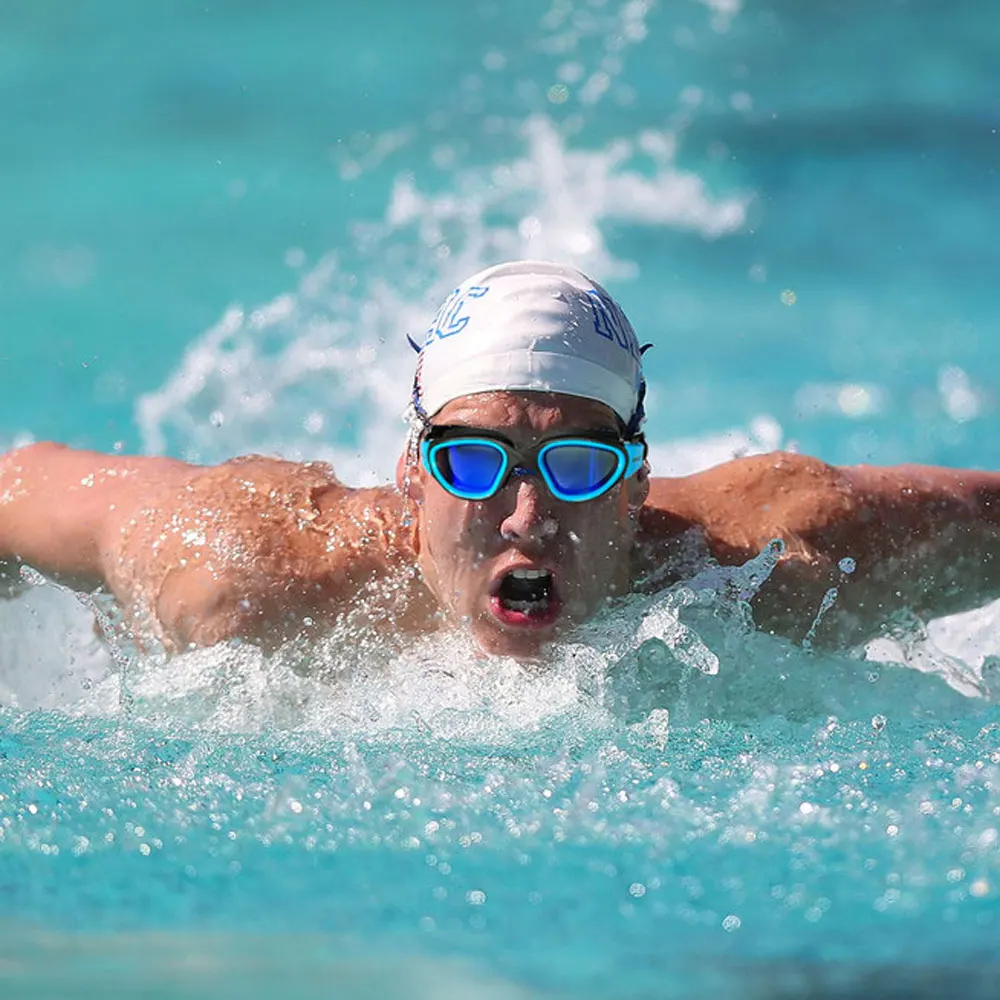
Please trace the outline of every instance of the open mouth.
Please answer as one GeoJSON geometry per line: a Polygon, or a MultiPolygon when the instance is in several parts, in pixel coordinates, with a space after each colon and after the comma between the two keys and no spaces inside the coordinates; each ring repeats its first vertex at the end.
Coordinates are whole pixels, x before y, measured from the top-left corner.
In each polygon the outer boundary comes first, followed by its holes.
{"type": "Polygon", "coordinates": [[[545,569],[515,569],[505,574],[499,581],[491,598],[491,609],[495,617],[508,624],[521,626],[547,624],[554,620],[558,612],[558,601],[553,574],[545,569]]]}

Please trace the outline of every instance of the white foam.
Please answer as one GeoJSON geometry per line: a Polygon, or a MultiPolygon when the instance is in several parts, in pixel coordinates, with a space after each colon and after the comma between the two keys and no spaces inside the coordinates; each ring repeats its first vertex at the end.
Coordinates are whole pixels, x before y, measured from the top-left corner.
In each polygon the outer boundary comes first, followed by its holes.
{"type": "Polygon", "coordinates": [[[651,441],[649,448],[650,465],[655,475],[670,476],[680,476],[694,473],[737,457],[766,453],[785,447],[782,428],[774,419],[766,415],[760,415],[752,420],[748,427],[729,428],[713,434],[671,441],[651,441]]]}
{"type": "Polygon", "coordinates": [[[877,639],[866,646],[866,657],[873,661],[905,664],[914,669],[942,676],[952,688],[970,697],[987,697],[991,700],[1000,700],[1000,683],[989,671],[990,661],[1000,655],[1000,601],[995,601],[982,607],[931,621],[926,626],[916,622],[903,637],[877,639]]]}
{"type": "Polygon", "coordinates": [[[35,438],[30,432],[25,430],[17,432],[10,437],[0,439],[0,452],[9,450],[25,446],[34,442],[35,438]]]}
{"type": "Polygon", "coordinates": [[[499,745],[553,726],[592,736],[618,730],[624,721],[639,727],[635,738],[663,742],[675,713],[686,724],[701,718],[826,717],[857,718],[892,710],[916,697],[949,711],[955,708],[929,681],[917,681],[918,673],[932,674],[966,697],[993,695],[972,659],[995,647],[1000,603],[959,623],[954,619],[900,633],[894,646],[872,644],[867,659],[904,663],[916,670],[884,668],[882,687],[871,686],[870,666],[851,656],[826,656],[818,666],[815,654],[754,630],[747,602],[767,578],[781,551],[775,548],[742,567],[707,567],[683,584],[653,595],[631,595],[531,665],[480,654],[460,628],[405,643],[346,624],[310,643],[290,643],[270,656],[248,644],[228,643],[171,657],[140,655],[113,642],[110,651],[98,642],[91,615],[61,588],[38,586],[18,601],[0,603],[0,625],[11,639],[0,652],[0,704],[138,721],[174,732],[178,726],[220,732],[299,731],[351,739],[411,732],[424,737],[499,745]]]}
{"type": "Polygon", "coordinates": [[[743,0],[699,0],[712,11],[711,25],[714,30],[721,33],[727,32],[732,22],[739,14],[743,7],[743,0]]]}
{"type": "Polygon", "coordinates": [[[0,633],[5,637],[0,649],[0,704],[26,709],[64,709],[88,697],[91,691],[113,674],[113,660],[95,631],[93,614],[71,595],[51,586],[34,586],[14,600],[0,600],[0,633]]]}

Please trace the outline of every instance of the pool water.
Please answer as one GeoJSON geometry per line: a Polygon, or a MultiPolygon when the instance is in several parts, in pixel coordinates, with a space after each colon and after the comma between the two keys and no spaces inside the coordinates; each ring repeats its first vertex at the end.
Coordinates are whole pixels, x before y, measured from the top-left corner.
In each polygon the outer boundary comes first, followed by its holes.
{"type": "MultiPolygon", "coordinates": [[[[102,450],[150,451],[210,462],[249,450],[333,460],[350,483],[386,482],[398,453],[412,357],[404,343],[458,279],[497,259],[530,255],[571,260],[612,288],[647,342],[651,450],[657,472],[683,474],[735,455],[789,446],[837,463],[913,461],[996,469],[998,200],[995,74],[1000,18],[983,3],[591,0],[337,4],[174,3],[167,9],[107,0],[87,7],[29,4],[7,11],[0,39],[0,104],[7,150],[0,246],[0,446],[48,437],[102,450]]],[[[460,637],[382,647],[350,634],[272,655],[229,645],[164,661],[97,638],[91,600],[42,583],[0,607],[0,985],[10,997],[704,997],[996,997],[1000,986],[995,950],[1000,892],[1000,715],[994,666],[1000,643],[996,606],[929,623],[902,618],[865,649],[820,653],[751,631],[742,607],[706,576],[670,593],[625,602],[537,669],[473,656],[460,637]]]]}

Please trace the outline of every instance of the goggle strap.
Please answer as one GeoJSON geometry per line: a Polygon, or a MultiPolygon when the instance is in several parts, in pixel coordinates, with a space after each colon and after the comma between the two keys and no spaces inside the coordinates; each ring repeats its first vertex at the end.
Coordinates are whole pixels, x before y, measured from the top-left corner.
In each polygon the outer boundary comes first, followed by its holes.
{"type": "Polygon", "coordinates": [[[628,457],[628,461],[626,467],[623,478],[628,479],[640,471],[646,458],[647,448],[644,442],[631,441],[627,441],[622,444],[628,457]]]}
{"type": "MultiPolygon", "coordinates": [[[[645,419],[644,402],[646,391],[646,381],[642,379],[639,386],[635,411],[632,416],[626,427],[625,436],[627,438],[635,437],[639,432],[641,426],[645,419]]],[[[653,345],[646,345],[644,350],[653,345]]]]}

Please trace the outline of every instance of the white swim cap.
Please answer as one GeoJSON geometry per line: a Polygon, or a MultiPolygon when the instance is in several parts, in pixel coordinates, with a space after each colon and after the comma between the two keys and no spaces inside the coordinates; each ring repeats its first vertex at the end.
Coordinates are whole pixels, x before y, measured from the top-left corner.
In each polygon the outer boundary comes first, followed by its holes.
{"type": "Polygon", "coordinates": [[[641,419],[642,379],[640,348],[635,333],[619,305],[601,286],[573,268],[549,262],[514,261],[487,268],[461,283],[438,310],[421,345],[412,399],[417,412],[430,417],[451,400],[475,393],[498,390],[535,390],[561,393],[596,400],[609,406],[634,433],[641,419]]]}

